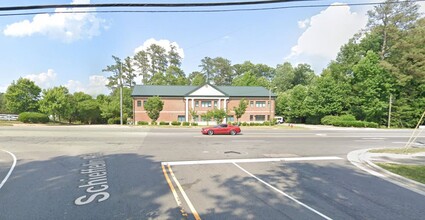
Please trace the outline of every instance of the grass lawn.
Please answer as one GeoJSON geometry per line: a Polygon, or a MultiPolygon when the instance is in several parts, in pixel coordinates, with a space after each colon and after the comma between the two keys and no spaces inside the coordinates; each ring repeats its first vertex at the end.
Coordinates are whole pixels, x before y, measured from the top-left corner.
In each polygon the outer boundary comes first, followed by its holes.
{"type": "Polygon", "coordinates": [[[421,165],[404,165],[400,164],[384,163],[377,163],[377,165],[389,171],[399,175],[416,181],[425,184],[425,166],[421,165]]]}
{"type": "Polygon", "coordinates": [[[374,153],[384,153],[401,154],[411,154],[425,152],[425,148],[391,148],[387,149],[374,149],[369,151],[369,152],[374,153]]]}
{"type": "Polygon", "coordinates": [[[0,121],[0,126],[13,126],[13,124],[22,124],[22,122],[16,121],[0,121]]]}

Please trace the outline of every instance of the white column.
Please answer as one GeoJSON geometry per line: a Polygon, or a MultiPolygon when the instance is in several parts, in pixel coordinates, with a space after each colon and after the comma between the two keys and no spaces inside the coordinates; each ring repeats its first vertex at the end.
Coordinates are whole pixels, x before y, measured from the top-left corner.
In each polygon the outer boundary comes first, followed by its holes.
{"type": "MultiPolygon", "coordinates": [[[[223,108],[226,112],[227,110],[227,98],[224,98],[223,100],[224,104],[224,108],[223,108]]],[[[227,114],[224,120],[224,123],[227,123],[227,114]]]]}
{"type": "Polygon", "coordinates": [[[186,98],[185,99],[186,101],[185,106],[186,110],[185,111],[186,115],[185,113],[185,121],[188,122],[188,110],[189,112],[188,105],[189,104],[188,101],[190,99],[186,98]]]}
{"type": "Polygon", "coordinates": [[[194,98],[192,98],[191,101],[192,101],[191,105],[192,107],[192,111],[194,108],[194,98]]]}
{"type": "Polygon", "coordinates": [[[218,98],[218,109],[222,108],[221,107],[221,100],[222,99],[218,98]]]}

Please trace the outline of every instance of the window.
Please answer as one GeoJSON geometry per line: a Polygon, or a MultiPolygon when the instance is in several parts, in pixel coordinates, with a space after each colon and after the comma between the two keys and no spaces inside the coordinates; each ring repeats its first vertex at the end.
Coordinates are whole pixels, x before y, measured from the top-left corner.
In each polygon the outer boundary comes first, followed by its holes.
{"type": "Polygon", "coordinates": [[[228,123],[229,122],[233,122],[234,120],[234,116],[232,115],[228,115],[227,118],[228,123]]]}
{"type": "Polygon", "coordinates": [[[185,116],[183,115],[178,115],[178,117],[177,121],[182,122],[186,121],[185,118],[185,116]]]}
{"type": "Polygon", "coordinates": [[[250,107],[253,107],[254,105],[254,101],[250,101],[250,107]]]}
{"type": "Polygon", "coordinates": [[[266,102],[264,101],[256,101],[256,107],[266,107],[266,102]]]}
{"type": "Polygon", "coordinates": [[[199,101],[195,101],[195,107],[199,107],[199,101]]]}
{"type": "Polygon", "coordinates": [[[250,115],[250,121],[254,121],[254,115],[250,115]]]}
{"type": "Polygon", "coordinates": [[[214,107],[218,107],[217,106],[218,101],[215,101],[214,103],[214,107]]]}
{"type": "Polygon", "coordinates": [[[211,101],[202,101],[201,103],[201,107],[211,107],[212,105],[211,106],[211,101]]]}
{"type": "Polygon", "coordinates": [[[143,106],[145,106],[147,101],[145,99],[143,102],[143,106]]]}
{"type": "Polygon", "coordinates": [[[197,122],[199,120],[199,116],[198,115],[194,115],[196,116],[193,116],[193,121],[197,122]]]}
{"type": "Polygon", "coordinates": [[[265,117],[266,119],[265,115],[256,115],[255,117],[255,121],[265,121],[265,117]]]}
{"type": "Polygon", "coordinates": [[[141,107],[142,105],[142,101],[138,100],[137,103],[137,107],[141,107]]]}

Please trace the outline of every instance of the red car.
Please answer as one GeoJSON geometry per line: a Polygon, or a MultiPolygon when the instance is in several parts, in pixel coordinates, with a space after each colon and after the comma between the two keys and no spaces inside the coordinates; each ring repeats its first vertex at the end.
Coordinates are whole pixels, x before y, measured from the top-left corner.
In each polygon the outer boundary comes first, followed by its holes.
{"type": "Polygon", "coordinates": [[[211,127],[202,128],[202,134],[214,135],[215,134],[226,134],[235,135],[241,132],[241,130],[239,126],[234,126],[226,124],[221,124],[211,127]]]}

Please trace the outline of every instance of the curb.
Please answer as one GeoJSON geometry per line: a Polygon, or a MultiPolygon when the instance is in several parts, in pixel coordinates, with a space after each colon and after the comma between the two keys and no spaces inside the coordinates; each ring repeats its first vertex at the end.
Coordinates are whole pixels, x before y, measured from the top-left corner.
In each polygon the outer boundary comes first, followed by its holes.
{"type": "Polygon", "coordinates": [[[422,195],[425,196],[425,184],[420,183],[415,181],[401,176],[388,171],[382,168],[370,161],[370,154],[372,153],[367,152],[375,148],[367,149],[353,151],[347,154],[347,158],[352,164],[366,172],[397,185],[422,195]]]}

